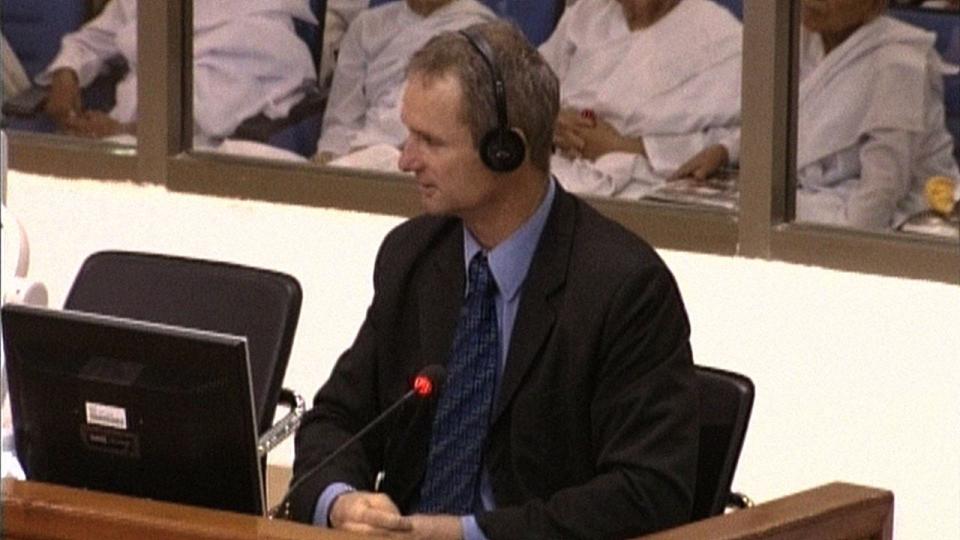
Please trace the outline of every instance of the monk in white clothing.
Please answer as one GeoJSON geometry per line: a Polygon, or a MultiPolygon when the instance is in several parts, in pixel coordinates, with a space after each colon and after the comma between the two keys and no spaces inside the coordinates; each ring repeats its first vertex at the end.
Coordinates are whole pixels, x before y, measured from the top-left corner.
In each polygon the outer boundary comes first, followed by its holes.
{"type": "MultiPolygon", "coordinates": [[[[907,217],[926,208],[923,193],[926,180],[938,176],[958,179],[958,168],[952,154],[955,144],[945,126],[943,75],[957,72],[955,66],[946,65],[934,48],[935,34],[883,15],[887,0],[803,0],[799,68],[796,220],[866,229],[885,230],[898,227],[907,217]]],[[[682,174],[691,173],[714,149],[709,149],[680,169],[682,174]]]]}
{"type": "Polygon", "coordinates": [[[561,81],[561,108],[555,135],[556,150],[550,166],[565,189],[578,193],[636,199],[648,193],[704,148],[720,145],[714,169],[737,157],[734,153],[739,132],[742,25],[729,11],[710,0],[579,0],[566,10],[551,38],[539,48],[561,81]]]}
{"type": "MultiPolygon", "coordinates": [[[[302,100],[308,87],[316,85],[316,70],[307,44],[295,33],[294,18],[317,25],[317,20],[306,2],[299,0],[263,0],[230,3],[229,9],[221,0],[194,0],[193,65],[194,122],[199,143],[218,141],[232,134],[243,120],[262,113],[269,118],[284,118],[294,104],[302,100]],[[251,36],[269,36],[269,39],[252,39],[251,36]]],[[[114,0],[108,3],[101,14],[78,30],[64,37],[61,49],[50,65],[37,78],[38,84],[51,86],[45,110],[62,130],[73,135],[98,138],[136,133],[137,99],[137,0],[114,0]],[[116,87],[116,104],[109,113],[84,109],[80,99],[80,89],[93,81],[109,59],[115,56],[123,57],[130,69],[116,87]]]]}
{"type": "Polygon", "coordinates": [[[361,12],[350,25],[341,43],[315,158],[316,162],[398,170],[396,165],[400,146],[408,134],[399,118],[399,99],[408,59],[432,37],[444,31],[463,29],[473,24],[496,19],[493,11],[475,0],[407,0],[387,3],[361,12]],[[354,161],[330,161],[369,147],[375,147],[363,155],[373,156],[373,161],[365,162],[360,158],[354,161]]]}

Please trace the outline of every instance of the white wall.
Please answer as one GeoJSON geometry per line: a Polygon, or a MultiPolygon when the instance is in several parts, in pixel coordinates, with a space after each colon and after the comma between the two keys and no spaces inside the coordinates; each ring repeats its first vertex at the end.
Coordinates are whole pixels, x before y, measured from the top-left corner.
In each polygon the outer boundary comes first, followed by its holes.
{"type": "MultiPolygon", "coordinates": [[[[758,396],[734,487],[760,502],[838,479],[894,491],[896,537],[911,539],[960,538],[960,286],[856,274],[757,260],[661,251],[680,283],[692,323],[694,353],[698,363],[740,371],[754,379],[758,396]]],[[[379,239],[400,220],[394,217],[168,193],[160,187],[44,178],[11,171],[6,202],[27,228],[32,250],[29,276],[47,283],[51,305],[61,305],[74,275],[85,256],[100,249],[137,249],[226,260],[285,271],[300,279],[306,296],[286,383],[309,398],[327,376],[339,352],[351,342],[371,295],[370,274],[379,239]]],[[[269,459],[281,465],[292,461],[292,445],[285,443],[269,459]]]]}

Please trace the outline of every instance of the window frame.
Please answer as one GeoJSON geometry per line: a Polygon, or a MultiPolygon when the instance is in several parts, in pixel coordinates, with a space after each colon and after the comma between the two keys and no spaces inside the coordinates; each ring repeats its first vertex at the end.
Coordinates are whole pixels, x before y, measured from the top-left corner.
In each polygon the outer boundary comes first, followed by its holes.
{"type": "MultiPolygon", "coordinates": [[[[590,199],[593,206],[661,248],[784,261],[843,270],[955,283],[960,282],[960,240],[840,229],[792,222],[794,211],[797,69],[799,0],[744,0],[744,33],[742,91],[742,137],[739,210],[735,212],[662,203],[590,199]]],[[[404,216],[415,216],[420,210],[416,188],[397,175],[296,164],[192,151],[192,61],[192,0],[138,2],[138,66],[138,143],[135,150],[99,142],[19,132],[10,132],[10,168],[38,174],[159,184],[171,191],[404,216]]]]}

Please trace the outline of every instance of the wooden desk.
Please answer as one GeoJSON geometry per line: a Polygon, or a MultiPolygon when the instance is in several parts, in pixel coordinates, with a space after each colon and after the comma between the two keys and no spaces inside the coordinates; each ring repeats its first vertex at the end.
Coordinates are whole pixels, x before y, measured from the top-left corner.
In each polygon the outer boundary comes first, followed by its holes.
{"type": "Polygon", "coordinates": [[[357,540],[356,535],[280,520],[273,520],[247,515],[71,488],[35,482],[4,479],[2,483],[2,538],[12,540],[241,540],[249,539],[268,540],[357,540]]]}
{"type": "Polygon", "coordinates": [[[755,506],[644,537],[645,540],[829,540],[833,539],[856,540],[892,540],[894,497],[891,491],[837,482],[811,489],[755,506]]]}
{"type": "MultiPolygon", "coordinates": [[[[171,540],[355,540],[368,537],[264,518],[32,482],[24,482],[7,479],[2,482],[2,538],[13,540],[152,540],[156,539],[171,540]]],[[[807,539],[888,540],[892,538],[893,494],[888,491],[842,483],[833,483],[749,508],[648,536],[644,540],[794,540],[807,539]]]]}

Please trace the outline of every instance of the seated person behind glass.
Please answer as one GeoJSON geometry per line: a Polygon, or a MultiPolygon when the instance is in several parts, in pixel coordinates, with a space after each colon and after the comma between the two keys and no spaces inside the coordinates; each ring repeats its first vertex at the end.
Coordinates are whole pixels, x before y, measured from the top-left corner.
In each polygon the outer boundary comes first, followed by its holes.
{"type": "MultiPolygon", "coordinates": [[[[676,172],[685,161],[706,147],[718,144],[732,152],[739,129],[742,25],[729,11],[710,0],[581,0],[566,9],[553,34],[539,49],[558,75],[561,83],[561,108],[554,141],[557,150],[551,167],[564,187],[578,193],[638,199],[676,172]]],[[[705,177],[736,156],[727,151],[713,151],[713,162],[696,173],[705,177]]]]}
{"type": "MultiPolygon", "coordinates": [[[[283,118],[304,96],[305,87],[317,83],[313,61],[305,42],[295,34],[293,17],[315,24],[316,20],[306,2],[295,0],[259,0],[255,2],[236,2],[227,10],[219,0],[194,0],[193,62],[195,131],[205,139],[214,140],[228,137],[244,119],[262,113],[271,118],[283,118]],[[251,40],[250,35],[270,35],[270,40],[251,40]]],[[[37,84],[51,86],[45,110],[64,132],[74,135],[98,138],[121,134],[135,134],[137,111],[137,0],[113,0],[107,4],[102,13],[78,30],[64,37],[61,49],[50,65],[37,78],[37,84]],[[84,109],[80,89],[93,81],[109,59],[120,55],[131,68],[116,87],[116,104],[109,113],[84,109]]]]}
{"type": "Polygon", "coordinates": [[[924,185],[931,176],[958,178],[958,169],[952,155],[954,143],[944,124],[943,74],[956,72],[956,67],[945,65],[934,48],[934,34],[883,15],[887,0],[803,0],[802,7],[798,117],[797,183],[796,206],[798,220],[869,229],[887,229],[898,226],[910,215],[924,209],[924,185]]]}
{"type": "MultiPolygon", "coordinates": [[[[318,163],[327,163],[336,158],[369,147],[380,145],[385,153],[399,147],[408,134],[399,119],[399,97],[406,65],[410,57],[433,36],[443,31],[464,28],[469,25],[494,19],[493,12],[475,0],[406,0],[402,2],[391,2],[361,12],[350,25],[341,43],[315,158],[318,163]]],[[[392,154],[376,161],[389,163],[392,170],[399,151],[393,150],[392,154]]],[[[357,166],[374,167],[374,160],[367,163],[360,161],[357,166]]]]}

